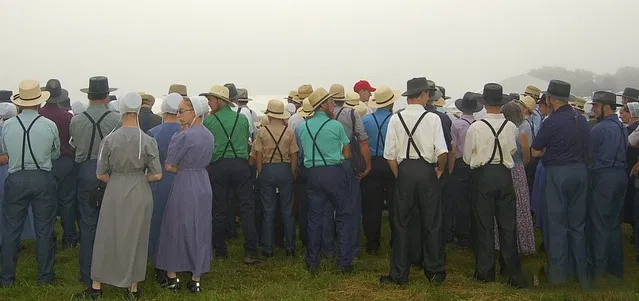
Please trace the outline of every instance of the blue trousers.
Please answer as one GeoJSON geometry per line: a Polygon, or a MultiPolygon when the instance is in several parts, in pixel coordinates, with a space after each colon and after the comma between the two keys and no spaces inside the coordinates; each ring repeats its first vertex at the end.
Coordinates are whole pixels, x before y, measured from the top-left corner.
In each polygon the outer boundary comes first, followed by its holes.
{"type": "Polygon", "coordinates": [[[16,269],[20,240],[27,215],[28,207],[31,206],[33,212],[36,241],[36,257],[38,265],[38,284],[44,284],[51,283],[54,279],[54,269],[55,253],[53,232],[58,205],[55,199],[56,184],[51,173],[43,170],[21,170],[9,175],[4,184],[5,190],[5,197],[2,205],[3,209],[2,228],[3,235],[2,254],[2,271],[0,275],[0,284],[5,285],[12,285],[15,280],[16,269]]]}
{"type": "Polygon", "coordinates": [[[277,194],[277,190],[279,190],[279,200],[282,218],[284,226],[284,242],[286,251],[292,251],[295,247],[295,220],[293,214],[293,178],[290,163],[268,163],[263,165],[262,171],[259,177],[260,181],[260,191],[264,214],[262,230],[262,241],[264,253],[273,253],[276,209],[278,201],[277,194]]]}
{"type": "Polygon", "coordinates": [[[583,289],[588,288],[587,243],[585,235],[587,190],[588,182],[586,164],[571,164],[560,166],[545,166],[546,171],[545,186],[545,201],[541,205],[543,226],[542,230],[545,244],[548,263],[548,278],[550,284],[558,284],[565,283],[567,279],[576,276],[583,289]]]}
{"type": "Polygon", "coordinates": [[[352,264],[352,233],[353,219],[352,212],[354,204],[352,198],[348,198],[349,192],[349,186],[347,173],[341,165],[335,165],[333,166],[326,166],[309,168],[308,186],[308,235],[306,259],[307,265],[311,267],[317,267],[319,264],[319,253],[322,236],[323,225],[325,221],[324,216],[327,202],[335,208],[335,218],[337,225],[337,233],[339,246],[338,261],[339,266],[347,266],[352,264]]]}
{"type": "Polygon", "coordinates": [[[90,160],[79,164],[77,182],[77,193],[78,207],[80,214],[80,244],[79,257],[80,277],[81,281],[87,285],[91,285],[91,266],[93,249],[95,236],[99,214],[99,209],[93,208],[89,205],[89,191],[93,190],[100,184],[96,177],[97,160],[90,160]]]}
{"type": "Polygon", "coordinates": [[[591,173],[591,193],[588,201],[588,211],[589,221],[587,228],[592,274],[596,278],[609,274],[621,278],[623,277],[623,249],[621,223],[622,223],[622,213],[628,181],[626,173],[624,168],[608,168],[604,170],[591,173]]]}
{"type": "Polygon", "coordinates": [[[63,230],[63,243],[68,244],[73,244],[77,242],[78,238],[78,231],[76,227],[76,213],[77,209],[76,186],[76,179],[77,173],[73,156],[62,156],[53,162],[52,173],[57,184],[57,192],[56,196],[59,206],[59,213],[61,218],[61,222],[63,230]]]}

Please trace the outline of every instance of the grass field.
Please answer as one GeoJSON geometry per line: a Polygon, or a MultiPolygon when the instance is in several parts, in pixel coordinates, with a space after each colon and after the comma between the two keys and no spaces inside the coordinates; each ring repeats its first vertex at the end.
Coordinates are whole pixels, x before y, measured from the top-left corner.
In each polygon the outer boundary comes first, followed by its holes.
{"type": "MultiPolygon", "coordinates": [[[[389,264],[388,257],[389,250],[387,242],[382,244],[383,248],[379,256],[370,256],[362,252],[362,258],[355,262],[355,273],[351,275],[336,274],[336,262],[323,260],[319,274],[312,276],[306,271],[303,258],[304,249],[298,246],[296,259],[287,259],[283,251],[278,250],[275,257],[257,266],[247,266],[242,263],[242,243],[239,239],[230,244],[230,261],[213,261],[210,274],[204,275],[202,282],[204,292],[200,295],[194,295],[184,289],[177,293],[167,292],[157,287],[152,280],[152,267],[148,269],[147,280],[141,284],[143,291],[143,300],[519,300],[595,300],[599,301],[622,300],[639,300],[639,272],[633,259],[635,254],[634,247],[629,243],[630,229],[624,226],[625,256],[625,281],[621,283],[614,280],[600,281],[591,292],[581,293],[576,283],[557,287],[547,286],[545,277],[540,277],[540,286],[519,290],[513,289],[501,283],[481,284],[466,277],[474,269],[474,259],[471,251],[452,245],[447,246],[447,280],[441,287],[434,287],[425,279],[421,270],[412,269],[409,286],[403,287],[378,285],[379,276],[387,273],[389,264]]],[[[8,289],[0,289],[0,300],[71,300],[74,293],[82,291],[84,287],[78,283],[78,249],[57,252],[55,269],[58,285],[42,287],[36,286],[37,272],[34,242],[25,242],[26,249],[20,253],[16,285],[8,289]]],[[[536,274],[545,261],[544,253],[522,258],[523,269],[536,274]]],[[[123,300],[125,290],[104,285],[103,300],[123,300]]],[[[388,225],[384,225],[384,240],[388,241],[389,234],[388,225]]]]}

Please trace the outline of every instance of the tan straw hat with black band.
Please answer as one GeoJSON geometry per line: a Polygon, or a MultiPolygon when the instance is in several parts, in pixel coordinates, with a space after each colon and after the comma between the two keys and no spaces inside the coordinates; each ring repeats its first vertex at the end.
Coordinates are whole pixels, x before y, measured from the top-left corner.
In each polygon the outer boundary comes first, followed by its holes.
{"type": "Polygon", "coordinates": [[[331,94],[326,91],[325,89],[320,87],[308,96],[309,101],[314,111],[327,101],[332,98],[335,94],[331,94]]]}
{"type": "Polygon", "coordinates": [[[23,107],[37,106],[40,105],[48,100],[50,96],[50,91],[41,91],[40,83],[36,80],[23,80],[19,86],[19,93],[12,97],[12,101],[15,105],[23,107]]]}
{"type": "Polygon", "coordinates": [[[371,108],[380,108],[388,106],[396,102],[401,94],[398,92],[393,91],[390,87],[386,86],[380,86],[374,94],[374,97],[372,101],[369,101],[368,106],[371,108]]]}
{"type": "Polygon", "coordinates": [[[267,110],[264,112],[267,116],[278,119],[286,119],[290,117],[290,113],[285,110],[285,107],[283,102],[279,100],[275,99],[273,99],[268,101],[267,110]]]}

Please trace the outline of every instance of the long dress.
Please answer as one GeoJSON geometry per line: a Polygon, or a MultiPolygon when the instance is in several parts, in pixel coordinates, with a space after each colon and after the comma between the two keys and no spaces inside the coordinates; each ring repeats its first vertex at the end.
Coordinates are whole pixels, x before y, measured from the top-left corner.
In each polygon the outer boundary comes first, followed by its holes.
{"type": "Polygon", "coordinates": [[[105,192],[99,216],[96,232],[92,259],[91,276],[93,280],[118,287],[128,288],[132,283],[143,281],[145,277],[148,255],[149,232],[153,203],[151,188],[146,178],[145,171],[149,174],[159,174],[161,170],[159,159],[159,153],[156,141],[136,128],[120,128],[103,140],[96,173],[100,174],[111,173],[105,192]],[[141,147],[140,160],[138,152],[141,147]]]}
{"type": "Polygon", "coordinates": [[[148,134],[155,139],[158,145],[159,153],[159,158],[163,176],[161,181],[151,183],[151,187],[153,194],[153,211],[150,230],[148,254],[150,260],[154,263],[155,259],[161,223],[164,213],[174,177],[174,174],[166,172],[164,168],[170,142],[173,135],[181,130],[180,123],[163,123],[149,130],[148,134]]]}
{"type": "Polygon", "coordinates": [[[214,146],[214,137],[203,125],[197,125],[174,135],[169,146],[166,163],[178,167],[178,171],[174,178],[173,183],[161,225],[156,261],[157,268],[171,272],[192,272],[195,278],[209,271],[212,253],[212,192],[208,175],[206,168],[212,157],[214,146]]]}

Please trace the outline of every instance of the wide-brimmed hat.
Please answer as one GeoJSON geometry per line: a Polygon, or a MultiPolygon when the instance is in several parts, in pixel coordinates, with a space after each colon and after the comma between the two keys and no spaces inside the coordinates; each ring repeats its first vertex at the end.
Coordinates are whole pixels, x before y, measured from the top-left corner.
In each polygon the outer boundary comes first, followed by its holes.
{"type": "Polygon", "coordinates": [[[273,100],[269,100],[266,111],[264,112],[267,116],[278,119],[286,119],[290,117],[290,113],[285,110],[285,107],[283,102],[279,100],[275,99],[271,99],[273,100]]]}
{"type": "Polygon", "coordinates": [[[442,94],[441,98],[442,97],[445,101],[446,100],[450,99],[450,97],[446,96],[446,91],[444,87],[442,86],[436,86],[442,94]]]}
{"type": "Polygon", "coordinates": [[[517,103],[521,105],[525,108],[532,114],[534,111],[536,107],[536,102],[533,98],[532,96],[527,95],[522,98],[523,99],[516,100],[517,103]]]}
{"type": "Polygon", "coordinates": [[[238,88],[237,91],[238,96],[237,100],[241,102],[247,102],[253,100],[252,98],[249,98],[248,94],[248,90],[244,88],[238,88]]]}
{"type": "Polygon", "coordinates": [[[407,81],[407,88],[405,92],[400,95],[403,96],[410,96],[418,94],[420,94],[425,91],[429,90],[429,85],[428,80],[424,77],[420,77],[418,78],[413,78],[407,81]]]}
{"type": "Polygon", "coordinates": [[[594,91],[592,98],[590,102],[587,103],[592,104],[598,103],[602,104],[617,105],[616,99],[617,95],[611,92],[605,91],[596,91],[595,93],[594,91]]]}
{"type": "Polygon", "coordinates": [[[347,92],[344,99],[345,103],[344,106],[348,107],[353,108],[359,105],[360,101],[360,96],[358,93],[354,92],[347,92]]]}
{"type": "Polygon", "coordinates": [[[569,102],[570,106],[574,109],[583,113],[585,112],[585,106],[586,102],[585,99],[579,97],[575,97],[572,101],[569,102]]]}
{"type": "Polygon", "coordinates": [[[326,91],[325,89],[320,87],[314,91],[307,97],[314,111],[318,108],[323,104],[334,96],[326,91]]]}
{"type": "Polygon", "coordinates": [[[5,102],[11,102],[12,97],[13,93],[12,91],[6,90],[0,90],[0,103],[5,102]]]}
{"type": "Polygon", "coordinates": [[[436,86],[435,82],[431,80],[427,80],[429,88],[430,94],[430,96],[429,100],[437,103],[433,103],[433,104],[440,107],[445,105],[445,101],[443,101],[443,105],[441,100],[439,99],[443,97],[443,93],[440,90],[438,86],[436,86]]]}
{"type": "Polygon", "coordinates": [[[230,102],[229,94],[229,90],[227,87],[218,85],[214,85],[208,92],[200,94],[199,96],[210,96],[223,100],[227,102],[230,102]]]}
{"type": "Polygon", "coordinates": [[[337,84],[333,84],[329,89],[329,94],[334,94],[333,99],[336,101],[345,101],[345,89],[343,85],[337,84]]]}
{"type": "Polygon", "coordinates": [[[483,105],[478,102],[478,99],[481,98],[481,94],[470,92],[464,94],[463,99],[457,99],[455,102],[455,107],[463,112],[470,112],[475,113],[480,111],[483,109],[483,105]]]}
{"type": "Polygon", "coordinates": [[[68,97],[68,91],[64,89],[62,89],[60,81],[57,79],[50,79],[49,81],[48,79],[46,86],[41,88],[42,91],[46,91],[50,92],[50,96],[47,102],[50,103],[56,104],[62,101],[65,101],[68,97]]]}
{"type": "Polygon", "coordinates": [[[569,101],[573,98],[570,93],[571,89],[571,84],[564,81],[558,80],[550,80],[547,91],[543,91],[542,93],[561,101],[569,101]]]}
{"type": "Polygon", "coordinates": [[[144,106],[148,106],[152,107],[155,103],[155,99],[154,96],[151,95],[144,92],[139,92],[140,95],[142,100],[142,105],[144,106]]]}
{"type": "Polygon", "coordinates": [[[313,93],[313,89],[312,85],[308,84],[306,84],[300,86],[297,91],[298,93],[297,98],[300,102],[301,101],[306,98],[311,94],[313,93]]]}
{"type": "Polygon", "coordinates": [[[25,107],[33,106],[37,106],[43,103],[48,100],[50,96],[50,92],[46,91],[42,91],[39,82],[36,80],[23,80],[19,86],[19,93],[12,97],[12,101],[15,105],[25,107]]]}
{"type": "Polygon", "coordinates": [[[293,101],[299,103],[302,101],[297,98],[298,94],[298,91],[296,90],[291,90],[288,95],[288,96],[283,99],[285,99],[293,101]]]}
{"type": "Polygon", "coordinates": [[[386,107],[396,102],[400,95],[395,93],[390,87],[386,86],[380,86],[375,92],[372,100],[367,103],[370,108],[379,108],[386,107]]]}
{"type": "Polygon", "coordinates": [[[235,83],[228,83],[224,85],[228,90],[228,99],[232,101],[234,101],[238,99],[238,92],[236,86],[233,84],[235,83]]]}
{"type": "Polygon", "coordinates": [[[530,85],[526,87],[524,94],[530,96],[537,101],[540,98],[541,90],[534,86],[530,85]]]}
{"type": "Polygon", "coordinates": [[[508,96],[511,101],[521,100],[520,99],[520,94],[516,93],[510,93],[508,96]]]}
{"type": "Polygon", "coordinates": [[[171,84],[169,88],[168,94],[175,93],[179,94],[183,97],[187,97],[188,96],[187,92],[187,88],[186,85],[180,84],[171,84]]]}
{"type": "Polygon", "coordinates": [[[622,94],[618,94],[617,96],[625,97],[626,98],[635,101],[639,101],[639,90],[634,88],[628,87],[626,88],[625,88],[622,94]]]}
{"type": "Polygon", "coordinates": [[[510,100],[508,96],[503,94],[503,88],[500,84],[494,83],[489,83],[484,86],[484,89],[481,98],[477,100],[485,106],[501,106],[509,102],[510,100]]]}
{"type": "Polygon", "coordinates": [[[298,114],[303,117],[309,117],[313,115],[314,113],[314,111],[309,99],[307,98],[302,101],[302,105],[299,109],[298,107],[297,114],[298,114]]]}
{"type": "Polygon", "coordinates": [[[88,88],[80,89],[80,91],[84,93],[99,94],[103,94],[112,92],[117,90],[117,88],[111,88],[109,87],[108,78],[103,76],[94,76],[89,79],[89,86],[88,88]]]}

